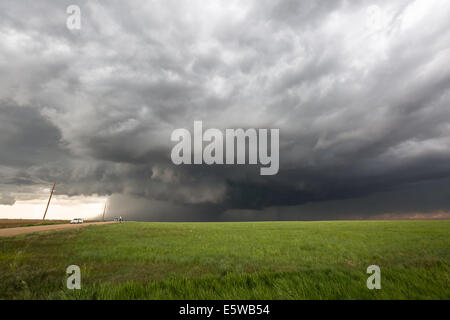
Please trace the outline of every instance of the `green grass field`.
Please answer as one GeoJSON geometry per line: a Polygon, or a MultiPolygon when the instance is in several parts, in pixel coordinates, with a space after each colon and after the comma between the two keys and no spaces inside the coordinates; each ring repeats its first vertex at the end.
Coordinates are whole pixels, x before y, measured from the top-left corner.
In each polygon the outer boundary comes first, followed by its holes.
{"type": "Polygon", "coordinates": [[[88,227],[42,234],[32,234],[0,239],[0,299],[450,299],[449,273],[450,245],[450,221],[347,221],[343,222],[260,222],[238,223],[127,223],[88,227]],[[73,264],[81,267],[81,290],[67,290],[66,285],[66,267],[73,264]],[[373,264],[380,266],[382,290],[368,290],[366,268],[373,264]]]}

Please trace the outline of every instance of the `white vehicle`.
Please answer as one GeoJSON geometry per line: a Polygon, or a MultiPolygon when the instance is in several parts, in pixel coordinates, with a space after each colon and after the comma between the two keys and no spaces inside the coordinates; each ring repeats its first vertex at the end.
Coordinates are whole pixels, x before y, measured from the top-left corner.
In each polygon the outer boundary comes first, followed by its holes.
{"type": "Polygon", "coordinates": [[[71,220],[70,224],[81,224],[83,223],[83,219],[81,218],[75,218],[71,220]]]}

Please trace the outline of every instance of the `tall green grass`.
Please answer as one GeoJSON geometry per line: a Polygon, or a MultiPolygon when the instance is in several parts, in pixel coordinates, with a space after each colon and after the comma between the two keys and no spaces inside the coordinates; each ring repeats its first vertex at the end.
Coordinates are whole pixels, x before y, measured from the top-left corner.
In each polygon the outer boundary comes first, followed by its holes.
{"type": "Polygon", "coordinates": [[[449,299],[450,221],[339,221],[333,222],[260,222],[238,223],[128,223],[88,227],[43,234],[33,234],[0,239],[0,298],[13,299],[449,299]],[[73,291],[66,289],[66,267],[72,264],[81,266],[82,289],[73,291]],[[366,286],[366,268],[373,263],[381,267],[381,290],[369,290],[366,286]]]}

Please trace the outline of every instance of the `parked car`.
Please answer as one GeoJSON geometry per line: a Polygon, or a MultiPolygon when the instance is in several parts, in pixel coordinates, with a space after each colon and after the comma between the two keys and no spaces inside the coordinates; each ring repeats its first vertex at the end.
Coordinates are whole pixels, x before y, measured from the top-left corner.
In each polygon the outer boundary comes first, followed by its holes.
{"type": "Polygon", "coordinates": [[[81,224],[83,223],[83,219],[81,218],[75,218],[71,220],[70,223],[71,224],[81,224]]]}

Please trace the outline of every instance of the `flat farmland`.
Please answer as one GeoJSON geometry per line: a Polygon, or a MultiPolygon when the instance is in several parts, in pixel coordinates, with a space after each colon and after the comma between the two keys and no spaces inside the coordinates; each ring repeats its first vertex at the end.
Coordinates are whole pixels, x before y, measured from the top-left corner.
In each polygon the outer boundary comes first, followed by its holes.
{"type": "Polygon", "coordinates": [[[450,250],[450,221],[344,221],[322,222],[250,222],[228,223],[167,223],[131,222],[91,226],[54,232],[22,235],[0,239],[0,298],[5,299],[450,299],[449,272],[450,250]],[[70,265],[78,265],[81,271],[81,290],[69,290],[66,286],[67,277],[66,268],[70,265]],[[369,290],[365,284],[370,275],[365,272],[371,264],[381,268],[381,290],[369,290]]]}

